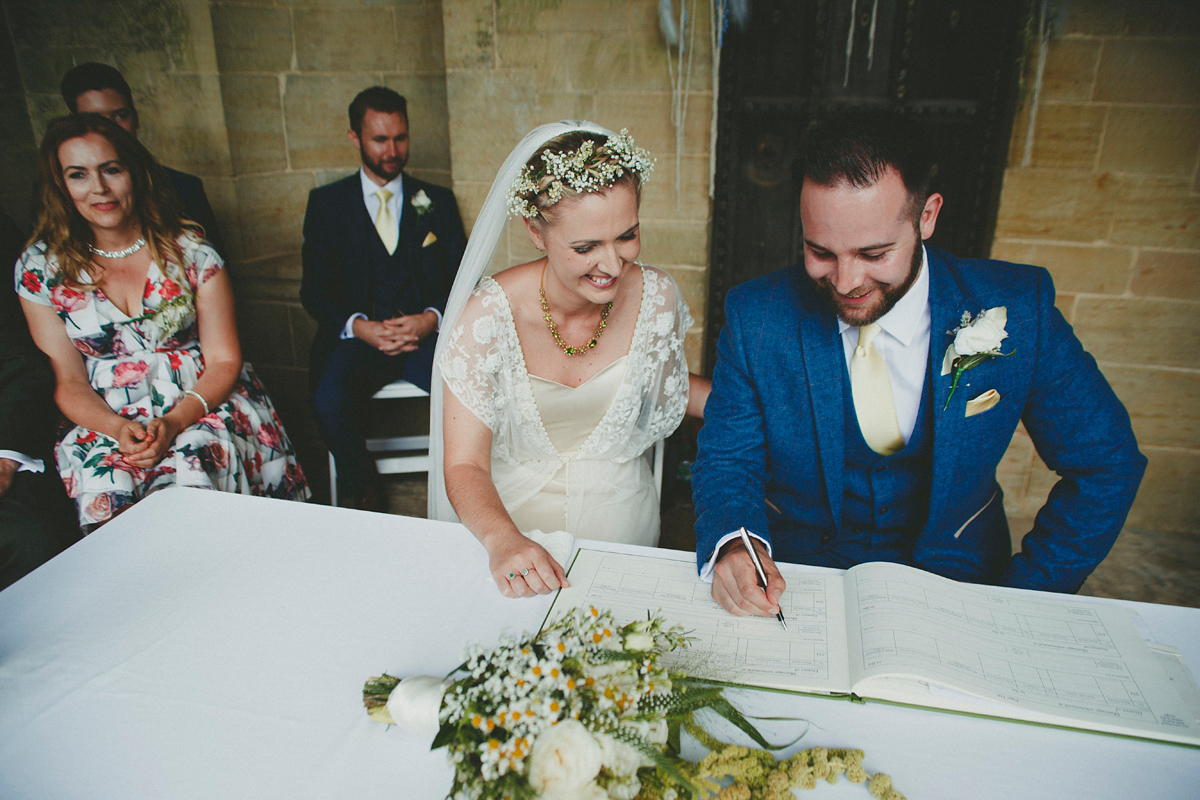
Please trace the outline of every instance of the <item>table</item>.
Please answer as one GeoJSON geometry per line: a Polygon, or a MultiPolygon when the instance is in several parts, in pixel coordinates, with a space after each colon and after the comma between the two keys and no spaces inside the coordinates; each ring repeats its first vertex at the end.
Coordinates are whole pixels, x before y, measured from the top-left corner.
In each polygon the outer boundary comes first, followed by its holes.
{"type": "MultiPolygon", "coordinates": [[[[460,525],[188,489],[169,489],[155,494],[0,594],[0,799],[15,800],[114,798],[288,798],[442,798],[452,777],[443,755],[406,733],[371,722],[360,705],[362,682],[375,673],[443,675],[461,662],[466,643],[493,643],[499,632],[538,628],[551,599],[506,600],[490,583],[484,551],[460,525]]],[[[814,726],[802,745],[857,746],[867,750],[867,769],[887,771],[910,798],[1195,797],[1200,781],[1200,750],[879,704],[750,692],[735,697],[750,710],[804,717],[814,726]]],[[[1195,674],[1200,674],[1200,610],[1127,603],[1138,611],[1156,637],[1183,650],[1195,674]]],[[[813,797],[870,798],[863,787],[821,785],[813,797]]]]}

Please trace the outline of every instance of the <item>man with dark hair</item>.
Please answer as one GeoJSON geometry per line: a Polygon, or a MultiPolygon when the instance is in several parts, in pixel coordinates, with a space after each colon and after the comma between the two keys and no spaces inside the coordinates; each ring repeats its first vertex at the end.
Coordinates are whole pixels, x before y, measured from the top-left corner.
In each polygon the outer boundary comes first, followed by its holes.
{"type": "MultiPolygon", "coordinates": [[[[99,62],[88,62],[72,68],[64,76],[60,85],[60,92],[71,113],[98,113],[109,118],[136,137],[138,133],[140,122],[129,85],[119,71],[113,67],[99,62]]],[[[180,213],[186,218],[200,224],[205,232],[205,237],[221,255],[225,255],[216,220],[199,177],[163,166],[180,203],[180,213]]]]}
{"type": "Polygon", "coordinates": [[[304,221],[302,304],[319,325],[309,360],[317,422],[337,465],[339,495],[358,507],[375,508],[378,504],[378,480],[374,460],[366,450],[362,411],[365,401],[381,387],[401,377],[429,391],[436,332],[465,246],[465,234],[453,192],[404,174],[409,148],[409,130],[405,99],[393,90],[377,86],[362,91],[349,106],[349,139],[358,150],[362,167],[356,174],[311,191],[304,221]]]}
{"type": "MultiPolygon", "coordinates": [[[[54,432],[61,417],[54,401],[55,378],[46,358],[33,343],[11,282],[0,288],[0,589],[7,587],[81,537],[72,506],[57,472],[53,456],[54,432]]],[[[11,219],[0,211],[0,263],[14,264],[23,246],[23,237],[11,219]]]]}
{"type": "Polygon", "coordinates": [[[728,293],[713,382],[693,472],[698,566],[713,581],[713,598],[734,614],[774,615],[785,584],[771,559],[844,569],[867,560],[901,562],[959,580],[1053,591],[1075,592],[1108,552],[1123,524],[1145,469],[1125,410],[1056,307],[1050,275],[1042,268],[980,259],[960,259],[922,243],[932,235],[944,199],[929,190],[932,163],[922,133],[904,118],[880,115],[827,119],[811,128],[802,149],[803,182],[800,203],[805,262],[747,282],[728,293]],[[1061,476],[1017,554],[1013,554],[996,470],[1018,424],[1023,423],[1044,462],[1061,476]],[[739,534],[743,526],[752,534],[769,578],[764,592],[739,534]]]}

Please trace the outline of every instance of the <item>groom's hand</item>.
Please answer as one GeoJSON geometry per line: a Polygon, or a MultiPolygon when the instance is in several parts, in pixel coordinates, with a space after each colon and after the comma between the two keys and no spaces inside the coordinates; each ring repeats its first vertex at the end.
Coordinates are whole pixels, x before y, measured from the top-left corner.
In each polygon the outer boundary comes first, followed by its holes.
{"type": "Polygon", "coordinates": [[[756,539],[752,539],[760,558],[767,581],[766,591],[760,588],[758,574],[753,562],[741,539],[733,539],[722,548],[713,572],[712,598],[729,612],[738,616],[758,615],[763,616],[774,616],[779,610],[778,601],[786,587],[786,583],[767,552],[764,544],[756,539]]]}

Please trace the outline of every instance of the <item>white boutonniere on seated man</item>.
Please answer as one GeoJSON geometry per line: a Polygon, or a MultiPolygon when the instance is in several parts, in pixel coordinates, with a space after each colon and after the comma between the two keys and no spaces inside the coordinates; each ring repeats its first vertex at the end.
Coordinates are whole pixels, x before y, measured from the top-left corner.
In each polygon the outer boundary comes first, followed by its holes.
{"type": "Polygon", "coordinates": [[[955,338],[945,353],[941,375],[952,374],[952,381],[943,411],[947,408],[964,372],[998,356],[1008,356],[1014,353],[1001,353],[1001,343],[1006,337],[1007,307],[1001,306],[985,310],[973,317],[970,312],[964,311],[959,326],[950,332],[955,338]]]}
{"type": "Polygon", "coordinates": [[[432,202],[423,189],[417,192],[411,199],[411,204],[416,211],[419,217],[423,216],[432,209],[432,202]]]}

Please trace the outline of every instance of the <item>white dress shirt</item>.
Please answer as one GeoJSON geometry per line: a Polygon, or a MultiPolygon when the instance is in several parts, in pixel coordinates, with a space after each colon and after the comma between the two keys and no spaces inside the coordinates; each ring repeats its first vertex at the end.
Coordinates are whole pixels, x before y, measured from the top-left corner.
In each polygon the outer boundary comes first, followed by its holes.
{"type": "Polygon", "coordinates": [[[16,451],[8,450],[0,450],[0,458],[8,458],[18,463],[18,472],[25,471],[36,472],[41,473],[44,469],[44,462],[40,459],[35,459],[16,451]]]}
{"type": "MultiPolygon", "coordinates": [[[[911,287],[889,311],[877,320],[882,330],[873,341],[887,364],[899,428],[906,446],[914,430],[923,392],[928,363],[931,323],[927,253],[922,244],[922,262],[918,276],[911,287]]],[[[861,330],[838,319],[838,326],[848,370],[861,330]]],[[[701,580],[711,581],[717,555],[726,542],[740,537],[740,532],[731,532],[721,538],[700,573],[701,580]]],[[[765,544],[770,554],[770,543],[753,532],[749,532],[765,544]]]]}

